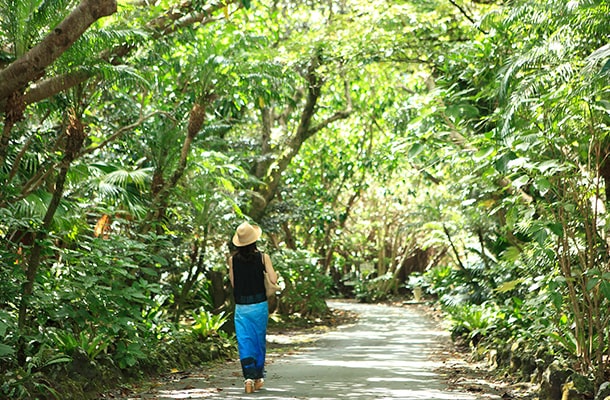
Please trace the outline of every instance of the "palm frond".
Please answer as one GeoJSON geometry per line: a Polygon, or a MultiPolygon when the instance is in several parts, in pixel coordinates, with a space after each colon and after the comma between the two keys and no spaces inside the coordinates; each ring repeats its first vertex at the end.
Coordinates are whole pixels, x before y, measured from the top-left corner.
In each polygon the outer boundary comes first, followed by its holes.
{"type": "Polygon", "coordinates": [[[529,20],[530,15],[537,11],[532,3],[527,2],[515,7],[510,7],[507,15],[504,19],[504,25],[511,25],[517,23],[521,21],[529,20]]]}
{"type": "Polygon", "coordinates": [[[14,204],[11,211],[16,218],[21,219],[26,219],[41,220],[46,212],[48,204],[51,199],[51,193],[41,190],[32,193],[24,199],[14,204]]]}
{"type": "Polygon", "coordinates": [[[121,187],[105,181],[100,181],[96,188],[101,197],[108,198],[114,198],[118,197],[123,191],[121,187]]]}
{"type": "Polygon", "coordinates": [[[75,43],[61,55],[52,67],[57,75],[68,72],[75,72],[75,70],[82,70],[92,75],[101,77],[104,82],[110,82],[111,84],[142,85],[149,88],[149,82],[142,73],[131,67],[124,64],[114,65],[106,60],[114,48],[119,48],[126,45],[146,41],[149,37],[149,33],[141,29],[116,28],[111,26],[102,28],[93,27],[83,33],[75,43]]]}
{"type": "Polygon", "coordinates": [[[145,168],[136,170],[131,170],[120,169],[112,172],[104,176],[102,180],[103,183],[124,187],[129,184],[134,184],[139,190],[144,190],[146,183],[150,181],[151,176],[152,172],[152,168],[145,168]]]}
{"type": "Polygon", "coordinates": [[[136,215],[140,216],[145,213],[144,200],[146,190],[151,178],[152,168],[147,168],[135,169],[131,170],[105,163],[89,164],[90,179],[84,183],[82,190],[90,196],[92,202],[103,203],[121,209],[127,210],[132,215],[136,215]]]}

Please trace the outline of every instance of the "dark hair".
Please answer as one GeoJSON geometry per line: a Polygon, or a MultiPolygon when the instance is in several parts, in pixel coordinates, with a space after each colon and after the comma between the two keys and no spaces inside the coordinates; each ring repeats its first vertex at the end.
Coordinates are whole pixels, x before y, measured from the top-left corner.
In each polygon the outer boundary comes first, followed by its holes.
{"type": "Polygon", "coordinates": [[[236,252],[234,256],[237,259],[248,261],[252,261],[258,256],[259,252],[256,245],[256,242],[245,246],[236,247],[236,252]]]}

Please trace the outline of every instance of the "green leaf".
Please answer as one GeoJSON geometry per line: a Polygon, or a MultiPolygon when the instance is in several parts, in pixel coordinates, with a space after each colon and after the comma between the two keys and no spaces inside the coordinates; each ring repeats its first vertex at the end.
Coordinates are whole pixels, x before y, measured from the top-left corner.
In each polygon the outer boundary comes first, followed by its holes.
{"type": "Polygon", "coordinates": [[[74,361],[69,357],[59,357],[61,358],[56,358],[52,360],[45,364],[45,366],[48,366],[61,363],[66,363],[74,361]]]}
{"type": "Polygon", "coordinates": [[[519,247],[513,246],[511,246],[506,249],[502,254],[502,259],[508,261],[517,261],[520,257],[522,252],[519,247]]]}
{"type": "Polygon", "coordinates": [[[147,275],[152,276],[158,276],[158,272],[155,269],[147,267],[141,267],[141,272],[147,275]]]}
{"type": "Polygon", "coordinates": [[[563,303],[563,298],[560,292],[556,290],[550,292],[550,295],[552,303],[556,309],[556,310],[560,311],[563,303]]]}
{"type": "Polygon", "coordinates": [[[547,173],[547,171],[552,170],[553,170],[553,172],[560,167],[560,165],[557,160],[545,160],[547,161],[540,162],[537,167],[539,171],[543,174],[547,173]]]}
{"type": "Polygon", "coordinates": [[[231,192],[235,191],[235,187],[231,181],[232,180],[226,179],[221,177],[221,178],[218,179],[221,184],[226,191],[231,192]]]}
{"type": "Polygon", "coordinates": [[[456,120],[465,120],[474,118],[479,115],[479,110],[475,107],[469,104],[462,103],[462,104],[453,105],[446,108],[446,114],[452,117],[456,120]]]}
{"type": "Polygon", "coordinates": [[[495,165],[496,169],[501,173],[505,173],[508,172],[509,166],[509,162],[515,158],[516,157],[514,153],[510,152],[508,153],[503,155],[496,160],[495,165]]]}
{"type": "Polygon", "coordinates": [[[610,59],[608,59],[602,68],[601,67],[600,74],[605,74],[609,72],[610,72],[610,59]]]}
{"type": "Polygon", "coordinates": [[[534,186],[540,193],[543,196],[548,192],[551,187],[551,182],[550,184],[549,180],[544,177],[538,177],[534,182],[534,186]]]}
{"type": "Polygon", "coordinates": [[[593,279],[589,279],[586,286],[588,292],[589,291],[590,291],[601,281],[597,278],[591,278],[593,279]]]}
{"type": "Polygon", "coordinates": [[[600,289],[602,293],[607,300],[610,300],[610,282],[606,281],[602,281],[600,285],[600,289]]]}
{"type": "Polygon", "coordinates": [[[512,185],[517,188],[520,188],[525,185],[529,182],[529,176],[528,176],[524,174],[513,180],[512,185]]]}
{"type": "Polygon", "coordinates": [[[554,234],[560,237],[564,236],[563,235],[563,227],[561,223],[550,223],[546,225],[554,234]]]}
{"type": "Polygon", "coordinates": [[[424,148],[424,146],[420,143],[414,143],[411,147],[408,152],[408,156],[411,160],[412,159],[416,157],[421,153],[424,148]]]}
{"type": "Polygon", "coordinates": [[[3,356],[11,355],[15,353],[15,350],[11,347],[7,345],[3,344],[0,344],[0,357],[5,357],[3,356]]]}
{"type": "Polygon", "coordinates": [[[0,320],[0,337],[4,337],[7,330],[8,329],[8,325],[0,320]]]}
{"type": "Polygon", "coordinates": [[[546,229],[539,229],[532,234],[534,235],[532,235],[541,247],[544,247],[546,240],[548,237],[548,233],[546,229]]]}
{"type": "Polygon", "coordinates": [[[487,158],[488,157],[494,152],[494,148],[493,146],[489,146],[478,150],[474,155],[474,160],[476,161],[480,161],[487,158]]]}
{"type": "MultiPolygon", "coordinates": [[[[596,103],[597,106],[598,104],[598,108],[604,111],[606,111],[610,110],[610,101],[606,100],[598,100],[596,103]]],[[[610,60],[609,61],[610,63],[610,60]]]]}
{"type": "Polygon", "coordinates": [[[166,266],[169,264],[166,258],[153,254],[151,257],[155,262],[162,266],[166,266]]]}
{"type": "Polygon", "coordinates": [[[500,293],[505,293],[509,291],[513,290],[525,280],[520,278],[520,279],[513,280],[511,281],[505,282],[498,286],[495,290],[496,291],[500,293]]]}
{"type": "Polygon", "coordinates": [[[554,332],[549,334],[549,337],[556,340],[559,343],[566,349],[572,353],[573,354],[575,354],[577,346],[573,337],[567,337],[563,335],[554,332]]]}

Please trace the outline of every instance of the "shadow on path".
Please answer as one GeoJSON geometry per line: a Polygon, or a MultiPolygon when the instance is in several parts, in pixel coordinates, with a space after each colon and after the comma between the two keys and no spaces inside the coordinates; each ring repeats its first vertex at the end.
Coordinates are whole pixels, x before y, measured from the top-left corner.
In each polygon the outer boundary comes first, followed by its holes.
{"type": "MultiPolygon", "coordinates": [[[[213,398],[240,399],[306,399],[321,400],[354,399],[452,400],[475,400],[483,397],[448,390],[441,377],[433,371],[443,363],[438,359],[443,350],[443,342],[450,340],[447,332],[438,329],[435,323],[414,307],[397,307],[337,302],[330,302],[332,309],[348,309],[360,315],[357,323],[340,327],[334,331],[321,335],[319,339],[295,354],[269,359],[265,388],[253,394],[244,394],[238,362],[230,363],[216,376],[189,377],[178,384],[158,388],[138,398],[153,399],[190,399],[213,398]]],[[[270,335],[268,340],[273,343],[274,337],[270,335]]]]}

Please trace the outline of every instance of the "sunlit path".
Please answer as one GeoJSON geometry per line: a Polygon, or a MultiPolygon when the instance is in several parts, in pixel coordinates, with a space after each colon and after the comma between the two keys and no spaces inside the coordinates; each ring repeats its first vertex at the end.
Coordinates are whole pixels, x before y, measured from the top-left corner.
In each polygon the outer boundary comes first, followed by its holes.
{"type": "Polygon", "coordinates": [[[161,399],[200,398],[255,399],[310,399],[321,400],[344,399],[386,399],[467,400],[482,399],[480,395],[451,391],[446,388],[441,377],[433,371],[442,364],[432,357],[442,350],[443,341],[450,340],[447,332],[438,330],[430,320],[415,309],[337,302],[330,305],[336,309],[344,308],[358,312],[360,317],[358,322],[325,334],[311,346],[298,353],[277,359],[269,365],[265,388],[254,394],[244,394],[239,376],[220,376],[207,380],[191,380],[181,389],[158,390],[152,398],[161,399]]]}

